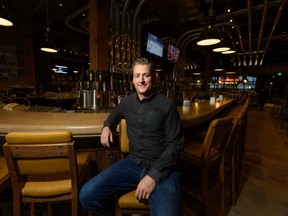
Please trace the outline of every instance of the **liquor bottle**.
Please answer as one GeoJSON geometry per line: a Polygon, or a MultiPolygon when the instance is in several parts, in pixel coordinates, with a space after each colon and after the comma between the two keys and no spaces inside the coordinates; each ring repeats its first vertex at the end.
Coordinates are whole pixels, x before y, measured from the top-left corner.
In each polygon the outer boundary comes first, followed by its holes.
{"type": "Polygon", "coordinates": [[[99,108],[103,108],[103,102],[102,87],[102,70],[100,67],[99,72],[99,76],[98,87],[98,91],[96,91],[96,97],[99,101],[99,108]]]}
{"type": "Polygon", "coordinates": [[[114,83],[113,72],[111,72],[110,77],[110,90],[113,91],[114,89],[114,83]]]}

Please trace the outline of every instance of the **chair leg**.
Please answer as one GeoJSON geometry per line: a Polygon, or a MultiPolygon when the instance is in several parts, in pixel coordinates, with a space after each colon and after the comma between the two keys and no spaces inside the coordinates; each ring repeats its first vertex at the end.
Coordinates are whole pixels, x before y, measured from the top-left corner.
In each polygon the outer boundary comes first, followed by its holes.
{"type": "Polygon", "coordinates": [[[13,216],[21,216],[21,206],[20,195],[18,194],[13,193],[13,216]]]}
{"type": "Polygon", "coordinates": [[[76,199],[72,199],[71,202],[71,216],[78,216],[78,200],[76,199]]]}
{"type": "Polygon", "coordinates": [[[30,203],[30,216],[36,216],[36,210],[35,203],[31,202],[33,203],[30,203]]]}
{"type": "Polygon", "coordinates": [[[236,193],[235,188],[236,190],[235,182],[236,174],[236,170],[235,170],[237,165],[234,163],[236,163],[235,160],[235,156],[233,152],[233,158],[231,162],[230,169],[230,179],[231,177],[230,182],[231,182],[230,185],[230,191],[231,201],[231,205],[234,206],[236,202],[236,196],[235,191],[236,193]]]}
{"type": "Polygon", "coordinates": [[[52,216],[52,203],[47,203],[47,216],[52,216]]]}
{"type": "Polygon", "coordinates": [[[234,206],[236,203],[237,197],[239,193],[240,178],[241,160],[241,151],[239,151],[239,148],[240,146],[238,142],[235,149],[234,158],[233,167],[234,165],[233,172],[232,186],[233,191],[232,198],[232,205],[234,206]]]}
{"type": "Polygon", "coordinates": [[[220,184],[221,190],[221,196],[220,200],[221,202],[220,207],[220,211],[219,215],[222,216],[224,216],[225,208],[225,184],[226,186],[225,181],[225,156],[223,156],[223,159],[222,157],[219,173],[220,184]]]}
{"type": "Polygon", "coordinates": [[[204,165],[202,165],[201,174],[201,192],[203,207],[203,211],[205,216],[208,216],[208,185],[208,165],[206,164],[204,165]]]}
{"type": "Polygon", "coordinates": [[[115,216],[122,216],[122,210],[118,203],[116,203],[115,210],[115,216]]]}

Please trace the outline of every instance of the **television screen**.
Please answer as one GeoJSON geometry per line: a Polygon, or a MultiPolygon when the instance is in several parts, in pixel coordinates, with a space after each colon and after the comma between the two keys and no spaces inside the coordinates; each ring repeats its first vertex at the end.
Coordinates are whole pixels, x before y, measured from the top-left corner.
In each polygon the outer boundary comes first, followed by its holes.
{"type": "Polygon", "coordinates": [[[147,51],[160,57],[164,56],[163,55],[163,41],[157,38],[157,37],[150,33],[148,33],[147,46],[147,51]]]}
{"type": "Polygon", "coordinates": [[[66,74],[67,74],[67,66],[61,65],[55,65],[55,73],[66,74]]]}
{"type": "Polygon", "coordinates": [[[172,62],[178,62],[179,56],[179,49],[169,44],[168,46],[167,59],[171,61],[172,62]]]}

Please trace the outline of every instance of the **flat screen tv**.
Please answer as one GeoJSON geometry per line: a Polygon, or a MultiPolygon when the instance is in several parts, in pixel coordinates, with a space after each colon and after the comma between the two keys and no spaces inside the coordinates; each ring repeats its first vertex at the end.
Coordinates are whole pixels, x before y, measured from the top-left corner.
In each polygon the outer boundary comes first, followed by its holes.
{"type": "Polygon", "coordinates": [[[167,59],[172,62],[176,62],[174,63],[178,62],[179,56],[179,49],[169,44],[168,47],[167,55],[167,59]]]}
{"type": "Polygon", "coordinates": [[[147,48],[146,48],[148,52],[158,56],[161,57],[163,57],[163,41],[157,38],[157,37],[150,33],[148,33],[147,44],[147,48]]]}
{"type": "Polygon", "coordinates": [[[67,66],[63,65],[55,65],[55,73],[63,74],[67,74],[67,66]]]}

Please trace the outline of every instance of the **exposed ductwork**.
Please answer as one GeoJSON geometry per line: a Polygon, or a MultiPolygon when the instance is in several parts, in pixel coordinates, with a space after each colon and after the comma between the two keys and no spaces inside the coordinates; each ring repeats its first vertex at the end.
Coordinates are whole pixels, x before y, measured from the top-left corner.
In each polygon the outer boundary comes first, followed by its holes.
{"type": "Polygon", "coordinates": [[[260,48],[262,39],[263,32],[264,30],[264,26],[267,18],[267,14],[269,9],[270,4],[270,0],[265,0],[263,11],[262,19],[261,21],[261,25],[259,33],[257,48],[256,52],[255,63],[253,64],[258,65],[258,61],[260,48]]]}
{"type": "Polygon", "coordinates": [[[273,35],[277,25],[282,15],[284,9],[287,3],[287,0],[282,0],[280,5],[279,8],[278,12],[273,25],[269,38],[266,44],[262,58],[260,62],[260,65],[262,65],[265,55],[267,51],[273,35]]]}

